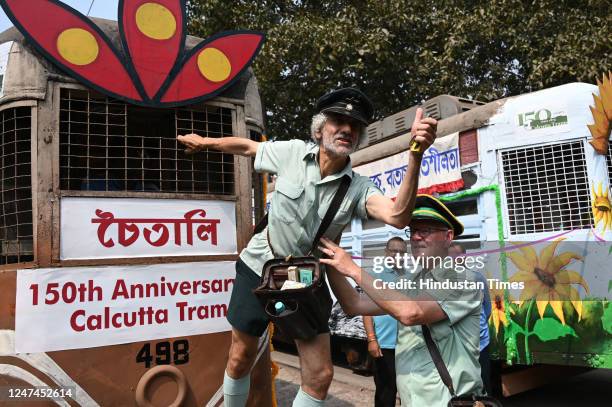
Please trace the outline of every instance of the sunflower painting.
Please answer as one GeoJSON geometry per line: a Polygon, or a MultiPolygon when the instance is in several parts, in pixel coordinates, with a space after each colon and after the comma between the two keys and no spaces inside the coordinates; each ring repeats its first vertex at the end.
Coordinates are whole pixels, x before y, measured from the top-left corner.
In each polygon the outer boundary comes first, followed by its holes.
{"type": "Polygon", "coordinates": [[[596,188],[594,182],[592,186],[592,209],[596,227],[601,226],[601,231],[605,234],[607,230],[612,230],[612,205],[607,185],[604,186],[600,180],[596,188]]]}
{"type": "Polygon", "coordinates": [[[599,95],[593,94],[594,106],[590,107],[594,121],[593,125],[587,125],[592,136],[590,143],[598,154],[605,156],[607,154],[610,134],[612,128],[611,124],[612,120],[612,71],[607,76],[603,74],[602,81],[597,80],[599,95]]]}
{"type": "MultiPolygon", "coordinates": [[[[488,321],[492,321],[495,329],[495,333],[497,334],[499,330],[500,322],[504,327],[508,326],[509,322],[506,315],[506,303],[504,300],[504,289],[496,289],[490,288],[489,290],[491,301],[491,314],[488,321]]],[[[509,313],[514,314],[515,312],[512,307],[508,307],[509,313]]]]}
{"type": "Polygon", "coordinates": [[[550,305],[554,313],[564,326],[565,318],[563,311],[563,302],[570,300],[580,319],[582,315],[582,303],[578,291],[572,285],[580,284],[588,294],[589,290],[586,282],[578,272],[564,268],[574,260],[582,260],[581,256],[573,252],[564,252],[557,255],[554,253],[562,239],[553,242],[543,248],[538,256],[534,248],[530,246],[520,247],[520,249],[508,252],[507,256],[519,270],[508,280],[518,282],[524,282],[525,287],[520,295],[520,302],[535,299],[540,318],[543,318],[546,307],[550,305]]]}

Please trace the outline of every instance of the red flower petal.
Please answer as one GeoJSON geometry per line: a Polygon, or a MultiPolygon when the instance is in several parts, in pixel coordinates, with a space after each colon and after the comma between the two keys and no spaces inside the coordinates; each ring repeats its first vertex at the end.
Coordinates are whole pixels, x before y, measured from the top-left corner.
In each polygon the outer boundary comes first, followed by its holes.
{"type": "Polygon", "coordinates": [[[124,47],[131,57],[132,63],[147,94],[150,98],[154,97],[176,63],[182,46],[185,40],[185,27],[186,21],[184,0],[120,0],[119,7],[120,18],[119,25],[124,47]]]}
{"type": "Polygon", "coordinates": [[[168,82],[160,91],[162,104],[175,105],[191,103],[213,97],[231,84],[250,64],[259,51],[264,39],[263,34],[251,31],[223,33],[208,39],[194,48],[186,57],[183,66],[176,76],[169,78],[168,82]]]}
{"type": "Polygon", "coordinates": [[[142,98],[114,48],[104,33],[86,17],[64,4],[53,0],[3,0],[1,4],[8,16],[25,37],[29,39],[44,55],[68,74],[105,93],[132,101],[141,102],[142,98]]]}

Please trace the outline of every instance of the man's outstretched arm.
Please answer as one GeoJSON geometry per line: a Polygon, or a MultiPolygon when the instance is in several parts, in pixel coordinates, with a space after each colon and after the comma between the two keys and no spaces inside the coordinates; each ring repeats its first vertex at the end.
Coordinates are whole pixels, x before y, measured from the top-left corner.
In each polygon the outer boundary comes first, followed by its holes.
{"type": "Polygon", "coordinates": [[[418,180],[421,163],[421,156],[413,155],[408,163],[408,167],[395,201],[385,196],[379,195],[374,195],[370,196],[366,203],[366,209],[369,217],[383,222],[399,229],[406,227],[410,222],[416,199],[418,184],[418,180]]]}
{"type": "Polygon", "coordinates": [[[343,310],[348,316],[365,315],[380,315],[384,314],[383,309],[378,306],[372,299],[365,294],[357,291],[343,275],[333,269],[331,265],[326,273],[329,283],[343,310]]]}
{"type": "Polygon", "coordinates": [[[226,153],[244,156],[253,157],[256,155],[257,149],[260,143],[246,138],[236,137],[224,137],[220,138],[202,137],[194,133],[190,134],[177,136],[177,140],[186,147],[185,152],[189,154],[208,149],[212,149],[226,153]]]}
{"type": "Polygon", "coordinates": [[[349,315],[379,315],[386,312],[404,325],[408,326],[434,323],[447,317],[438,303],[432,299],[424,297],[418,298],[411,298],[398,291],[390,289],[381,289],[377,288],[371,275],[365,272],[352,261],[350,254],[328,239],[322,238],[320,242],[324,246],[319,246],[319,250],[331,258],[321,258],[320,262],[329,266],[327,274],[331,286],[345,312],[349,315]],[[356,292],[351,286],[345,277],[353,279],[363,290],[365,294],[356,292]]]}

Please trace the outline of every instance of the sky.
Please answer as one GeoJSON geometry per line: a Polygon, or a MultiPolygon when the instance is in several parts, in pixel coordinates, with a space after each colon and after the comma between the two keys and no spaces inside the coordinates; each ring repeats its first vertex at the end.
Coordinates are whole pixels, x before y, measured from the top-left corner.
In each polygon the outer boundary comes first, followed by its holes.
{"type": "MultiPolygon", "coordinates": [[[[94,0],[89,16],[94,17],[99,17],[113,20],[117,20],[117,12],[118,0],[94,0]]],[[[62,2],[70,6],[83,14],[87,14],[91,4],[92,4],[92,0],[62,0],[62,2]]],[[[9,28],[13,25],[2,9],[0,7],[0,32],[2,32],[9,28]]],[[[22,0],[25,1],[29,0],[22,0]]]]}

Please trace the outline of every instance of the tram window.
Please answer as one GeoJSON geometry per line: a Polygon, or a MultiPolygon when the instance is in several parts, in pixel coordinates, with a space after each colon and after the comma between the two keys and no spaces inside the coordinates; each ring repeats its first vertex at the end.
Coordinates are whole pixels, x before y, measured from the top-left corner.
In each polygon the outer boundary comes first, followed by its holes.
{"type": "Polygon", "coordinates": [[[475,171],[471,170],[464,170],[461,172],[462,180],[463,178],[464,186],[459,190],[468,190],[472,188],[477,182],[478,181],[478,177],[475,171]]]}
{"type": "Polygon", "coordinates": [[[384,222],[372,218],[365,221],[362,224],[362,226],[363,230],[367,230],[379,228],[382,228],[386,226],[384,222]]]}
{"type": "Polygon", "coordinates": [[[33,261],[32,191],[31,186],[31,106],[5,109],[0,114],[0,265],[33,261]]]}
{"type": "Polygon", "coordinates": [[[480,240],[480,235],[476,234],[470,235],[460,235],[455,238],[455,243],[458,243],[468,252],[476,250],[480,250],[482,248],[482,244],[480,240]]]}
{"type": "Polygon", "coordinates": [[[144,108],[130,105],[87,90],[62,89],[60,107],[60,168],[61,190],[130,191],[172,193],[200,193],[230,195],[234,193],[234,163],[232,155],[209,151],[186,155],[182,146],[176,140],[176,135],[195,132],[207,137],[224,137],[233,135],[231,109],[206,105],[167,109],[144,108]]]}
{"type": "Polygon", "coordinates": [[[456,216],[476,215],[478,212],[477,198],[473,197],[474,198],[469,198],[456,201],[445,202],[445,204],[451,211],[456,216]]]}
{"type": "Polygon", "coordinates": [[[374,262],[374,258],[377,257],[385,256],[385,251],[386,241],[382,241],[380,242],[369,242],[363,245],[362,250],[361,268],[369,273],[373,273],[374,262]]]}
{"type": "Polygon", "coordinates": [[[529,147],[505,151],[501,153],[510,231],[514,235],[543,232],[570,230],[577,228],[590,228],[593,223],[584,145],[582,141],[572,141],[558,144],[529,147]]]}

